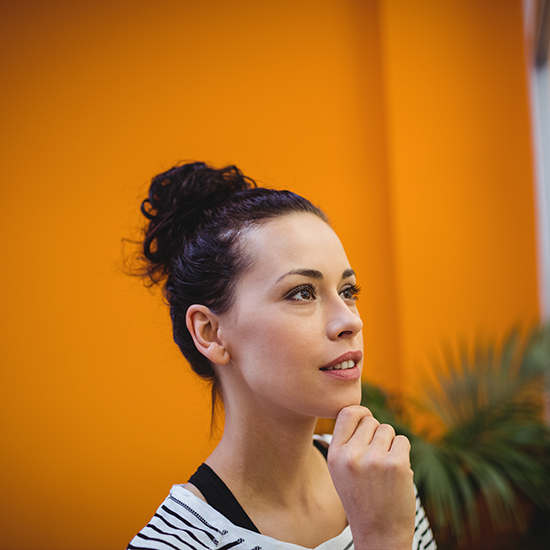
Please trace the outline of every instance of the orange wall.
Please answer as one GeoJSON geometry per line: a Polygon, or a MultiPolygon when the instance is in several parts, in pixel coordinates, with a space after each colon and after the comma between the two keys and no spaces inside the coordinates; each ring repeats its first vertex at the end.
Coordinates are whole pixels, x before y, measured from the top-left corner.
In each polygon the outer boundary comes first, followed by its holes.
{"type": "Polygon", "coordinates": [[[432,360],[440,344],[456,344],[459,340],[472,342],[475,336],[499,336],[515,324],[521,326],[538,319],[535,230],[529,116],[524,63],[521,2],[496,0],[448,2],[387,0],[380,3],[385,83],[390,182],[401,347],[404,385],[414,385],[420,366],[432,360]]]}
{"type": "MultiPolygon", "coordinates": [[[[3,183],[2,250],[4,261],[2,292],[2,396],[4,440],[10,442],[0,455],[2,471],[2,547],[13,549],[120,549],[151,516],[174,482],[184,482],[210,450],[208,392],[190,375],[171,339],[167,313],[159,298],[119,271],[121,240],[138,224],[137,208],[150,177],[181,159],[205,159],[217,164],[235,162],[252,176],[277,186],[297,189],[325,206],[350,249],[356,269],[364,275],[365,303],[378,300],[363,250],[363,234],[376,235],[379,217],[364,216],[363,203],[376,215],[376,200],[366,200],[383,192],[383,160],[377,156],[383,120],[378,106],[381,95],[380,78],[367,78],[362,69],[365,62],[379,70],[377,43],[368,38],[373,51],[359,50],[365,26],[357,21],[353,4],[339,1],[116,2],[20,2],[2,6],[3,93],[1,174],[3,183]]],[[[365,249],[374,254],[382,245],[370,238],[365,249]]],[[[377,27],[373,16],[365,24],[367,29],[377,27]]]]}
{"type": "Polygon", "coordinates": [[[408,387],[418,364],[445,338],[480,331],[500,331],[512,321],[527,321],[536,316],[532,191],[521,45],[520,1],[499,3],[419,1],[409,5],[395,1],[324,0],[256,2],[249,0],[196,2],[157,1],[44,2],[26,0],[1,7],[2,142],[2,240],[1,394],[3,439],[0,516],[3,549],[121,549],[152,514],[173,483],[184,481],[210,449],[208,392],[187,370],[171,339],[167,313],[159,297],[120,272],[121,242],[138,223],[137,207],[150,177],[181,159],[204,159],[217,164],[235,162],[250,176],[278,187],[290,187],[319,203],[330,214],[361,280],[368,377],[389,387],[408,387]]]}

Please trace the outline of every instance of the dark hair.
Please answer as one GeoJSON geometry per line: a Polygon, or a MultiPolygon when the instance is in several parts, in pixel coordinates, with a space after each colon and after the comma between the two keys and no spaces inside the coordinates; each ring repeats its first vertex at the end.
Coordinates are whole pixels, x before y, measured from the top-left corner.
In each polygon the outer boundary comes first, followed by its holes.
{"type": "Polygon", "coordinates": [[[148,220],[143,243],[144,274],[154,284],[164,282],[164,294],[169,305],[175,341],[195,372],[212,383],[212,413],[221,394],[219,382],[210,361],[197,350],[186,325],[186,312],[191,304],[203,304],[217,314],[227,312],[233,301],[235,284],[238,277],[250,264],[250,259],[244,252],[240,236],[244,230],[273,218],[295,212],[312,213],[328,223],[326,215],[306,199],[292,192],[259,187],[234,166],[217,169],[199,162],[176,166],[152,179],[148,196],[142,203],[141,211],[148,220]]]}

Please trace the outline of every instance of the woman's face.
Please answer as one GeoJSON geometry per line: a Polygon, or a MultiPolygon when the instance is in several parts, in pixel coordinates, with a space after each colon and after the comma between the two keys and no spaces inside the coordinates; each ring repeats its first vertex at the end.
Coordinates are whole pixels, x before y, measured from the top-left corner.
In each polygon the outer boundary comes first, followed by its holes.
{"type": "MultiPolygon", "coordinates": [[[[238,400],[247,399],[270,414],[289,413],[328,418],[335,417],[344,406],[359,403],[361,394],[360,384],[363,346],[361,329],[362,323],[356,305],[356,280],[340,241],[332,229],[316,215],[305,213],[292,213],[267,222],[251,230],[244,238],[245,251],[253,260],[251,267],[241,276],[236,286],[235,302],[229,311],[220,317],[220,335],[231,357],[230,363],[219,369],[231,369],[229,386],[239,393],[238,400]]],[[[231,397],[225,395],[224,373],[220,372],[226,400],[231,397]]]]}

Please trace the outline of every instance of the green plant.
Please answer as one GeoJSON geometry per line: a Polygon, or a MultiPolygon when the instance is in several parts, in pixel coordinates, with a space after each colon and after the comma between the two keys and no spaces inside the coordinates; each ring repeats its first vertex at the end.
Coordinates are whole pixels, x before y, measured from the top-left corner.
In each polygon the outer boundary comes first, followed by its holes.
{"type": "Polygon", "coordinates": [[[479,530],[478,517],[479,507],[484,500],[495,530],[504,530],[514,523],[524,532],[527,528],[527,521],[520,502],[527,500],[550,519],[550,429],[544,418],[544,401],[550,375],[550,327],[541,327],[532,331],[527,339],[522,341],[516,332],[511,333],[499,347],[495,343],[479,344],[470,352],[464,348],[458,360],[447,351],[445,363],[438,368],[437,382],[431,384],[422,403],[404,402],[376,387],[364,385],[363,402],[380,421],[392,424],[397,432],[408,436],[411,441],[411,461],[416,483],[437,531],[448,528],[460,539],[467,532],[474,536],[479,530]],[[417,432],[412,428],[411,416],[418,413],[435,415],[443,429],[437,437],[417,432]]]}

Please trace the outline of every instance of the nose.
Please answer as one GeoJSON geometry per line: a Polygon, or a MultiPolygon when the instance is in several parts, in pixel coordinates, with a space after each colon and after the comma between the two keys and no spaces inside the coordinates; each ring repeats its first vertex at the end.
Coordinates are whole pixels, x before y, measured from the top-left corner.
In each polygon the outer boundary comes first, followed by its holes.
{"type": "Polygon", "coordinates": [[[355,307],[352,308],[341,299],[338,295],[330,305],[327,326],[327,334],[330,340],[334,340],[344,338],[354,338],[362,329],[363,323],[355,307]]]}

